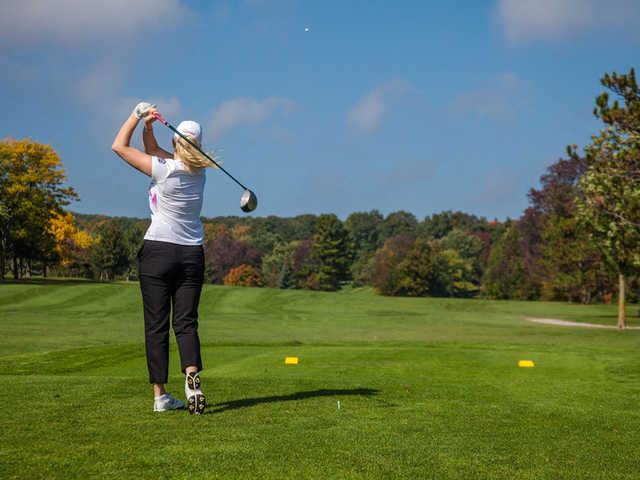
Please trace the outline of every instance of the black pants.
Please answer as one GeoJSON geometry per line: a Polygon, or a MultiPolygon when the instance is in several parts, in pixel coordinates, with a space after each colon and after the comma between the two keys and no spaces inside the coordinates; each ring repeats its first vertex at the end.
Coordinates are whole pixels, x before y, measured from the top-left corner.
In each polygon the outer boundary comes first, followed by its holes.
{"type": "Polygon", "coordinates": [[[181,359],[181,366],[183,374],[187,366],[195,366],[201,371],[202,366],[198,333],[198,307],[204,276],[204,255],[202,246],[187,246],[157,241],[145,240],[143,246],[138,254],[138,269],[144,308],[145,338],[147,363],[150,383],[165,384],[168,379],[169,341],[169,316],[173,309],[173,327],[181,359]]]}

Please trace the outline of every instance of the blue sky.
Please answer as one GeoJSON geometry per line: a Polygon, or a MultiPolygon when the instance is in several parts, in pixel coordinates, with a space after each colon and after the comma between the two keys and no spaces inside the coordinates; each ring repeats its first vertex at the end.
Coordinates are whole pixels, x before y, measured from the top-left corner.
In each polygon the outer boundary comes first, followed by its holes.
{"type": "MultiPolygon", "coordinates": [[[[526,194],[549,164],[562,155],[567,144],[584,145],[600,127],[591,114],[602,73],[637,66],[640,39],[640,2],[629,0],[500,0],[443,2],[421,1],[244,1],[118,0],[99,2],[79,0],[14,0],[0,4],[0,137],[29,138],[52,145],[62,157],[70,181],[82,198],[70,208],[79,212],[146,217],[148,178],[130,168],[109,150],[117,129],[139,100],[152,100],[174,125],[183,119],[194,119],[203,124],[206,147],[220,149],[227,169],[258,194],[260,205],[254,215],[290,215],[333,212],[344,218],[353,211],[377,209],[386,214],[400,209],[413,212],[419,218],[445,209],[461,210],[491,218],[517,217],[527,205],[526,194]]],[[[239,215],[240,189],[219,172],[209,171],[203,216],[239,215]]],[[[157,137],[168,148],[171,135],[157,124],[157,137]]]]}

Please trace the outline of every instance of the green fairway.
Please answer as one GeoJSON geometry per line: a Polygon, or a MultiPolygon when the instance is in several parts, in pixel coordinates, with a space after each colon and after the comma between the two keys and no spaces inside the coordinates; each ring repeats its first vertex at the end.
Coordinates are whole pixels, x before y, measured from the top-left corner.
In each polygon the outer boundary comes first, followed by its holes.
{"type": "MultiPolygon", "coordinates": [[[[1,409],[0,478],[217,478],[306,479],[310,478],[507,479],[639,479],[640,472],[640,332],[573,328],[533,324],[524,319],[529,316],[615,325],[615,307],[552,303],[381,297],[367,289],[328,293],[206,286],[202,296],[200,327],[205,367],[202,377],[210,405],[204,416],[192,417],[185,411],[154,414],[144,355],[141,304],[138,284],[52,281],[0,284],[0,369],[1,409]],[[517,369],[519,359],[535,360],[534,369],[517,369]],[[284,356],[299,356],[300,365],[285,366],[284,356]]],[[[175,348],[172,353],[169,390],[182,398],[183,381],[175,348]]],[[[636,324],[636,307],[629,309],[631,324],[636,324]]]]}

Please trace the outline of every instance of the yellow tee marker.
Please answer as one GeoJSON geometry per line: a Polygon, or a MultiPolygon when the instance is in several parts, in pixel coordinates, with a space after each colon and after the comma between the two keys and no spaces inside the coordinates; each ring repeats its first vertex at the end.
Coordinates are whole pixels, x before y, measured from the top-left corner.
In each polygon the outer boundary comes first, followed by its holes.
{"type": "Polygon", "coordinates": [[[298,357],[285,357],[285,364],[288,365],[296,365],[300,362],[299,361],[298,357]]]}
{"type": "Polygon", "coordinates": [[[535,366],[534,362],[531,360],[522,360],[518,361],[518,367],[527,368],[531,368],[535,366]]]}

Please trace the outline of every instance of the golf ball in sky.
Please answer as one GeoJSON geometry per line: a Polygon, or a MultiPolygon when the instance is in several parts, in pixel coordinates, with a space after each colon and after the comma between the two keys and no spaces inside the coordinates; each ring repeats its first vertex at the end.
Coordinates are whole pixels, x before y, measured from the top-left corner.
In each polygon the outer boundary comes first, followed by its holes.
{"type": "Polygon", "coordinates": [[[305,32],[309,32],[310,28],[309,30],[309,27],[305,27],[305,32]]]}

